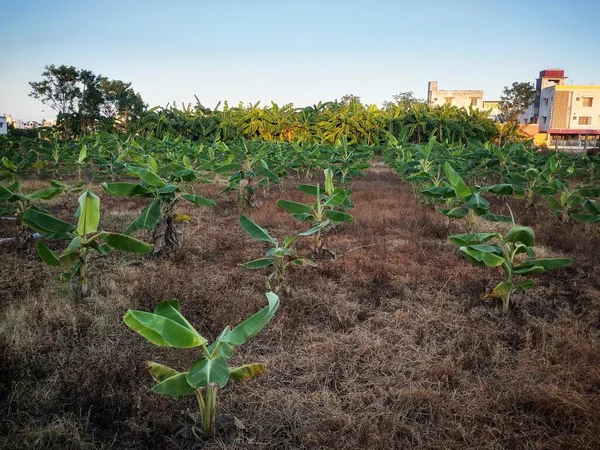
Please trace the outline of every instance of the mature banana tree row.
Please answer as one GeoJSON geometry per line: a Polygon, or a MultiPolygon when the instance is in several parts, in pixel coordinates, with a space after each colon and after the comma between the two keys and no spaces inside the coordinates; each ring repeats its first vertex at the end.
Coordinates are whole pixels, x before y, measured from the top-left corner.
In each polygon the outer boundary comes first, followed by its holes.
{"type": "Polygon", "coordinates": [[[168,134],[185,137],[192,140],[213,141],[217,139],[227,142],[242,137],[248,140],[259,140],[265,142],[287,142],[331,144],[346,136],[350,144],[380,145],[386,142],[386,131],[413,142],[424,142],[433,134],[441,141],[464,143],[471,138],[486,141],[498,136],[498,128],[485,111],[469,110],[452,106],[430,107],[419,102],[409,106],[392,104],[382,108],[372,105],[365,105],[355,99],[348,102],[328,102],[302,108],[294,108],[292,104],[280,106],[275,103],[262,107],[258,103],[231,107],[225,102],[222,109],[208,109],[198,102],[194,109],[190,106],[179,109],[174,106],[151,109],[132,125],[131,133],[162,138],[168,134]]]}

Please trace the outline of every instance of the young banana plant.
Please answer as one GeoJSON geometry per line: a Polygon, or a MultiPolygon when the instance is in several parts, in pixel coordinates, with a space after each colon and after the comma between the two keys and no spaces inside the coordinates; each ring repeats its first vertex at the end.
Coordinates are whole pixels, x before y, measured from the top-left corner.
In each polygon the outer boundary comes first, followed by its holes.
{"type": "Polygon", "coordinates": [[[589,223],[600,223],[600,203],[594,200],[588,199],[581,206],[582,211],[578,211],[575,213],[571,214],[571,218],[576,222],[589,223]]]}
{"type": "Polygon", "coordinates": [[[289,266],[316,266],[311,260],[299,258],[295,250],[292,246],[300,236],[296,235],[287,236],[281,244],[277,239],[270,236],[268,232],[246,216],[242,215],[239,219],[242,229],[252,238],[273,245],[267,251],[265,257],[247,262],[241,265],[248,269],[260,269],[268,267],[273,267],[273,271],[266,279],[266,287],[278,294],[284,292],[285,275],[289,266]]]}
{"type": "Polygon", "coordinates": [[[75,214],[78,221],[76,225],[65,222],[43,211],[31,208],[26,211],[24,217],[28,225],[40,232],[42,236],[57,239],[71,239],[70,245],[58,256],[41,241],[37,242],[36,248],[41,259],[50,266],[68,268],[66,272],[61,275],[60,280],[71,281],[73,277],[77,278],[79,293],[83,296],[88,295],[88,263],[89,253],[94,252],[103,255],[113,250],[118,250],[131,253],[144,254],[151,251],[151,245],[128,236],[122,234],[103,231],[97,232],[100,218],[100,200],[93,192],[87,190],[78,198],[79,206],[75,214]]]}
{"type": "Polygon", "coordinates": [[[351,191],[338,187],[337,189],[333,183],[333,172],[329,169],[325,169],[325,186],[324,190],[320,185],[298,185],[298,189],[303,192],[316,197],[314,203],[306,204],[288,200],[281,200],[277,201],[277,205],[294,216],[295,219],[302,221],[310,221],[312,224],[312,228],[299,234],[299,236],[309,236],[314,235],[313,248],[313,253],[315,257],[319,257],[323,251],[333,254],[326,249],[322,234],[324,230],[342,222],[350,222],[354,220],[353,216],[349,214],[335,209],[337,207],[352,207],[353,205],[349,197],[351,191]]]}
{"type": "Polygon", "coordinates": [[[31,227],[31,225],[24,216],[28,210],[33,209],[41,213],[47,213],[46,209],[33,205],[31,201],[42,200],[49,200],[54,198],[64,191],[64,187],[60,184],[53,182],[51,187],[33,192],[29,194],[23,194],[19,193],[19,182],[17,181],[6,187],[0,185],[0,215],[14,217],[19,223],[20,228],[17,239],[21,244],[29,239],[30,234],[26,229],[27,226],[31,227]]]}
{"type": "Polygon", "coordinates": [[[244,344],[248,339],[258,334],[273,317],[279,306],[279,297],[271,292],[267,293],[268,305],[234,328],[227,326],[210,346],[208,340],[199,334],[180,312],[178,300],[166,300],[158,304],[153,313],[129,309],[124,318],[125,324],[155,345],[178,348],[200,348],[201,353],[188,370],[181,372],[156,362],[148,362],[148,367],[152,376],[158,384],[152,390],[156,393],[176,397],[193,394],[197,397],[204,434],[214,434],[217,393],[231,380],[236,381],[246,380],[263,373],[266,367],[261,363],[253,363],[237,367],[230,367],[228,361],[232,356],[234,347],[244,344]]]}
{"type": "Polygon", "coordinates": [[[188,216],[179,215],[174,213],[175,204],[182,198],[198,206],[216,206],[214,201],[198,195],[182,192],[180,187],[168,180],[164,179],[157,174],[157,167],[152,167],[148,169],[141,167],[128,167],[129,171],[140,178],[140,183],[121,182],[101,184],[105,191],[112,195],[121,197],[148,198],[154,199],[142,211],[140,215],[132,222],[123,233],[127,235],[141,229],[154,231],[154,254],[172,258],[180,252],[183,244],[183,234],[177,227],[177,223],[190,220],[188,216]]]}
{"type": "Polygon", "coordinates": [[[586,200],[600,197],[600,188],[594,187],[582,187],[572,190],[563,182],[559,180],[552,180],[546,200],[549,204],[551,213],[562,222],[569,222],[574,212],[581,208],[586,200]]]}
{"type": "Polygon", "coordinates": [[[435,194],[459,205],[449,209],[441,209],[440,212],[449,217],[458,218],[467,217],[468,228],[471,229],[474,221],[474,216],[481,216],[488,220],[493,221],[510,222],[510,217],[501,215],[491,214],[489,211],[489,202],[483,198],[479,192],[481,190],[468,187],[462,178],[447,161],[444,168],[449,185],[438,188],[435,194]]]}
{"type": "Polygon", "coordinates": [[[232,172],[228,180],[228,186],[221,191],[222,194],[231,191],[237,191],[240,204],[244,207],[251,207],[255,206],[256,184],[260,185],[268,182],[278,184],[279,178],[269,167],[267,163],[260,153],[252,156],[246,148],[241,161],[228,163],[215,168],[215,173],[220,174],[232,172]]]}
{"type": "Polygon", "coordinates": [[[533,231],[530,227],[516,226],[513,221],[513,225],[504,237],[498,233],[473,233],[450,236],[449,240],[455,245],[459,247],[460,253],[476,266],[501,267],[504,273],[504,279],[488,294],[483,298],[501,298],[503,305],[503,311],[507,313],[512,303],[511,294],[517,290],[528,290],[535,286],[535,281],[527,277],[540,274],[552,269],[556,269],[570,265],[573,260],[565,258],[553,258],[535,259],[533,248],[535,244],[535,236],[533,231]],[[515,277],[522,277],[518,282],[515,277]]]}

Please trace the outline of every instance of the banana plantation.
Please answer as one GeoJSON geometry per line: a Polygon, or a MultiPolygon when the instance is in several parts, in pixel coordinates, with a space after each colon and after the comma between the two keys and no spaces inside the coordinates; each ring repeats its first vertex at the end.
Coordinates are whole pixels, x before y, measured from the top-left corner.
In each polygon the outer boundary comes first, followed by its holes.
{"type": "Polygon", "coordinates": [[[121,449],[127,448],[280,449],[516,448],[597,449],[600,421],[600,155],[549,153],[502,135],[496,124],[479,111],[426,105],[374,107],[352,100],[305,107],[265,106],[156,108],[124,122],[89,126],[74,136],[59,127],[32,138],[0,136],[0,241],[2,297],[0,308],[0,448],[121,449]]]}
{"type": "Polygon", "coordinates": [[[487,111],[459,108],[454,106],[430,107],[423,103],[416,102],[408,104],[390,102],[381,108],[361,103],[358,97],[349,96],[343,101],[324,102],[298,109],[291,104],[281,106],[273,102],[265,107],[259,103],[233,106],[217,104],[214,109],[206,108],[198,99],[196,105],[170,105],[152,108],[136,115],[125,115],[119,119],[99,119],[80,114],[63,115],[59,119],[57,130],[62,136],[81,137],[101,131],[112,133],[116,132],[161,139],[182,137],[192,141],[220,140],[227,143],[241,139],[274,142],[316,143],[333,145],[345,135],[350,144],[377,145],[386,144],[386,132],[413,142],[424,142],[433,134],[441,141],[466,143],[469,137],[484,141],[497,137],[499,133],[497,126],[488,116],[487,111]]]}

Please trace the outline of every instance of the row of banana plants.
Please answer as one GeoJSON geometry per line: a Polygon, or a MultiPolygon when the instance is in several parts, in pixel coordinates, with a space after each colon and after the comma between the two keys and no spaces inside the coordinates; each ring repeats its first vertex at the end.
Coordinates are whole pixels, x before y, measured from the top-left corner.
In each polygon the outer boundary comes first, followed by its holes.
{"type": "Polygon", "coordinates": [[[532,228],[516,225],[512,210],[506,205],[510,216],[493,211],[492,204],[499,205],[501,201],[490,202],[492,198],[500,199],[517,198],[523,199],[525,208],[536,208],[545,201],[551,214],[559,221],[571,221],[589,224],[600,223],[600,157],[583,154],[545,154],[521,144],[500,147],[490,143],[471,142],[466,146],[439,144],[433,136],[426,145],[402,143],[390,136],[389,147],[384,153],[385,162],[395,169],[402,179],[410,183],[422,202],[430,205],[449,218],[464,219],[468,233],[450,236],[449,240],[460,249],[460,253],[476,266],[502,268],[503,279],[492,291],[484,296],[484,300],[500,299],[504,313],[515,306],[513,292],[529,290],[536,285],[533,276],[570,265],[573,261],[568,258],[536,258],[534,253],[535,235],[532,228]],[[507,222],[512,224],[505,235],[495,232],[473,232],[477,217],[486,221],[507,222]]]}
{"type": "MultiPolygon", "coordinates": [[[[151,375],[157,383],[152,389],[155,393],[176,397],[192,394],[197,398],[202,429],[206,435],[214,434],[218,392],[230,381],[247,380],[263,373],[265,369],[264,363],[254,363],[233,367],[229,363],[235,347],[243,344],[258,333],[273,317],[279,306],[279,298],[274,292],[267,292],[268,305],[235,327],[227,326],[211,344],[182,316],[178,300],[166,300],[159,303],[153,313],[129,309],[123,319],[126,325],[155,345],[176,348],[200,348],[200,353],[187,371],[182,372],[150,360],[147,365],[151,375]]],[[[100,198],[88,189],[79,198],[79,205],[75,213],[76,223],[66,222],[38,208],[32,207],[25,211],[23,219],[29,226],[38,231],[43,239],[38,241],[37,250],[41,259],[50,266],[67,268],[58,278],[69,281],[77,280],[80,295],[88,294],[87,270],[90,254],[104,255],[115,250],[138,254],[148,254],[153,246],[125,234],[99,230],[100,214],[100,198]],[[59,254],[49,248],[43,240],[69,240],[68,246],[59,254]]]]}
{"type": "Polygon", "coordinates": [[[390,132],[396,136],[404,135],[413,142],[421,142],[434,133],[441,140],[463,143],[470,138],[488,140],[498,135],[499,131],[496,123],[488,117],[490,112],[445,105],[440,107],[430,107],[422,102],[398,103],[389,101],[383,109],[373,105],[364,105],[358,97],[351,96],[342,101],[324,102],[302,108],[295,108],[292,104],[278,105],[272,102],[268,105],[253,104],[230,106],[227,102],[212,109],[204,106],[199,102],[195,105],[181,105],[180,109],[175,104],[162,108],[153,108],[130,124],[130,132],[163,138],[168,133],[194,140],[222,140],[227,142],[240,137],[252,141],[310,143],[324,145],[333,144],[345,134],[352,144],[379,145],[385,142],[385,132],[390,132]]]}
{"type": "MultiPolygon", "coordinates": [[[[218,392],[231,381],[247,380],[265,372],[265,365],[259,362],[232,367],[229,362],[235,348],[257,334],[273,317],[279,306],[279,294],[290,291],[284,287],[286,273],[290,266],[315,265],[315,260],[325,254],[333,254],[324,243],[327,230],[353,220],[353,216],[344,211],[353,206],[347,184],[351,178],[342,163],[336,177],[341,185],[335,186],[333,168],[324,169],[324,184],[298,184],[300,191],[313,197],[312,201],[303,203],[281,199],[276,204],[310,227],[306,231],[285,237],[281,243],[263,228],[243,214],[240,218],[240,226],[251,238],[271,244],[264,257],[240,264],[247,269],[274,268],[266,278],[268,305],[235,327],[227,326],[211,344],[183,317],[178,300],[166,300],[158,304],[153,312],[130,310],[124,316],[125,324],[155,345],[176,348],[199,348],[199,353],[186,371],[180,371],[153,361],[146,363],[151,375],[157,383],[152,389],[155,393],[176,397],[194,394],[197,400],[203,433],[214,434],[218,392]],[[303,237],[313,237],[313,258],[300,258],[294,244],[303,237]]],[[[190,219],[175,212],[175,205],[182,199],[199,206],[215,206],[214,201],[190,192],[191,183],[201,180],[201,171],[171,164],[161,169],[155,159],[148,155],[144,160],[145,165],[126,166],[128,175],[135,175],[140,181],[105,182],[102,186],[106,193],[120,197],[148,199],[148,203],[137,218],[121,233],[100,229],[100,198],[80,183],[73,185],[52,181],[49,188],[26,194],[20,193],[18,180],[0,190],[0,200],[9,205],[22,226],[35,230],[40,238],[35,246],[42,261],[63,271],[57,278],[77,287],[77,293],[83,297],[89,293],[88,272],[90,255],[102,256],[114,251],[142,254],[168,252],[174,250],[167,244],[178,240],[177,251],[181,245],[174,223],[190,219]],[[73,223],[60,218],[32,202],[52,199],[61,194],[81,193],[73,223]],[[139,230],[153,230],[154,245],[129,236],[139,230]],[[59,241],[69,241],[62,246],[59,241]]],[[[338,161],[332,160],[330,165],[335,168],[338,161]]]]}
{"type": "Polygon", "coordinates": [[[390,136],[390,144],[384,152],[385,161],[397,171],[402,179],[408,181],[416,192],[423,196],[423,202],[436,205],[441,213],[454,218],[466,218],[468,223],[472,223],[473,216],[482,216],[488,220],[510,222],[510,217],[490,211],[490,197],[525,199],[525,207],[537,209],[545,202],[549,211],[557,220],[590,223],[600,223],[600,157],[581,153],[574,155],[566,153],[542,153],[531,147],[518,143],[502,147],[489,143],[484,144],[472,141],[466,146],[440,144],[432,137],[427,144],[420,145],[401,143],[390,136]]]}
{"type": "Polygon", "coordinates": [[[91,175],[95,179],[113,180],[127,173],[127,164],[145,164],[149,156],[161,166],[178,166],[182,169],[196,169],[201,171],[231,174],[230,189],[234,189],[247,181],[253,190],[258,183],[278,183],[283,176],[292,175],[305,178],[329,166],[346,184],[365,169],[374,149],[362,146],[349,146],[347,136],[341,136],[331,147],[313,144],[281,143],[265,143],[242,140],[227,144],[221,141],[205,144],[191,141],[181,136],[173,138],[167,135],[161,139],[139,136],[122,136],[106,133],[99,133],[73,141],[61,141],[56,138],[48,140],[31,140],[24,144],[21,140],[12,143],[0,140],[4,163],[0,167],[0,179],[15,175],[31,174],[34,170],[37,177],[48,178],[72,177],[75,172],[78,180],[91,175]]]}

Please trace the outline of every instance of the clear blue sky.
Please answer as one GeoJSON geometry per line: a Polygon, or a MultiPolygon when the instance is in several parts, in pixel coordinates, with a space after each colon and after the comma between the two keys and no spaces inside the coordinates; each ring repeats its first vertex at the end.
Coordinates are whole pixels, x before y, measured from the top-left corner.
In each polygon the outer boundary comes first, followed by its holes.
{"type": "Polygon", "coordinates": [[[503,87],[515,81],[533,81],[541,68],[562,67],[576,84],[600,83],[600,0],[423,0],[419,1],[383,0],[356,1],[320,0],[144,0],[0,0],[0,34],[4,41],[0,58],[0,111],[27,120],[53,117],[40,102],[28,97],[30,81],[38,80],[45,64],[71,65],[113,78],[129,81],[151,106],[177,101],[193,102],[195,93],[207,107],[214,107],[218,100],[287,103],[303,106],[353,93],[365,102],[379,104],[397,92],[412,91],[418,97],[425,97],[428,80],[438,80],[442,89],[484,89],[486,99],[498,99],[503,87]]]}

